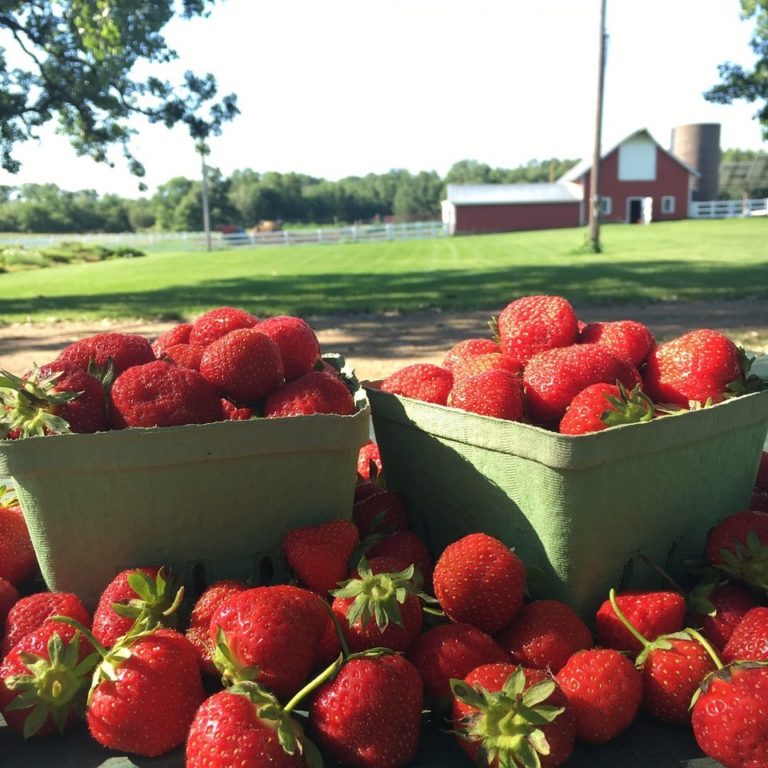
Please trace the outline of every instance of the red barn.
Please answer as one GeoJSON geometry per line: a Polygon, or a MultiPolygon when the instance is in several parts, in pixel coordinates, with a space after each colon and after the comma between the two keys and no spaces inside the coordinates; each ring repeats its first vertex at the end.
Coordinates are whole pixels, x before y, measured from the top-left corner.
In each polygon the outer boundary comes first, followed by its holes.
{"type": "MultiPolygon", "coordinates": [[[[448,185],[447,198],[443,203],[443,219],[451,233],[477,233],[581,226],[587,223],[591,162],[581,161],[555,183],[495,185],[448,185]]],[[[687,218],[691,196],[692,178],[697,172],[659,144],[645,128],[629,136],[601,157],[600,165],[601,221],[634,223],[687,218]]]]}

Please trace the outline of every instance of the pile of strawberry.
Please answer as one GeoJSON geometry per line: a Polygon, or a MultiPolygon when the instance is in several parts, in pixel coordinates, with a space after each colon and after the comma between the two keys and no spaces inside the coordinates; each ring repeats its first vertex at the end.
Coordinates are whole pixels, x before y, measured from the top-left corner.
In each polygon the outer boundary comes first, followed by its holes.
{"type": "MultiPolygon", "coordinates": [[[[750,509],[726,517],[710,533],[691,588],[611,592],[588,624],[560,600],[527,598],[527,568],[515,551],[486,533],[472,533],[452,543],[435,557],[412,529],[405,498],[384,486],[377,445],[362,448],[352,516],[292,530],[283,539],[283,555],[293,575],[292,582],[257,586],[235,579],[214,582],[192,596],[175,590],[166,568],[145,564],[120,572],[104,591],[92,615],[74,594],[16,591],[32,573],[28,546],[21,538],[8,546],[22,519],[12,503],[0,508],[0,653],[0,709],[11,729],[29,738],[87,727],[93,738],[108,749],[151,757],[184,747],[187,768],[226,766],[315,766],[323,756],[349,768],[398,768],[415,758],[425,722],[454,735],[463,750],[479,765],[555,767],[566,764],[578,743],[605,744],[626,730],[642,710],[661,721],[690,727],[701,749],[728,768],[768,766],[768,513],[750,509]]],[[[763,455],[755,493],[768,491],[768,455],[763,455]]]]}
{"type": "Polygon", "coordinates": [[[726,336],[711,329],[697,329],[658,345],[649,327],[635,320],[583,323],[568,300],[560,296],[534,295],[513,300],[491,321],[492,337],[464,339],[447,352],[441,365],[418,363],[398,369],[379,384],[382,391],[497,418],[528,423],[565,434],[580,435],[622,424],[645,422],[664,414],[716,404],[726,399],[764,388],[764,381],[749,372],[752,360],[726,336]]]}
{"type": "Polygon", "coordinates": [[[279,316],[261,319],[242,309],[219,306],[202,314],[192,323],[180,323],[153,341],[136,334],[101,333],[71,343],[53,360],[20,376],[0,370],[0,440],[69,432],[90,433],[113,429],[173,426],[265,417],[269,418],[319,413],[349,415],[356,413],[351,381],[344,379],[338,369],[324,359],[313,327],[297,316],[279,316]]]}

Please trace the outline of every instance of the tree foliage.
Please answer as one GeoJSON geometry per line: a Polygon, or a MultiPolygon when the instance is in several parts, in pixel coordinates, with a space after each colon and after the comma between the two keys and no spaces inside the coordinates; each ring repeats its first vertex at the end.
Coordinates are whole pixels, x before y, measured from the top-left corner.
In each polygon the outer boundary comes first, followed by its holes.
{"type": "MultiPolygon", "coordinates": [[[[133,174],[144,176],[144,165],[133,155],[129,145],[135,130],[128,125],[129,118],[139,115],[151,122],[169,127],[184,123],[195,141],[220,133],[222,123],[239,113],[233,93],[214,103],[217,83],[211,73],[202,76],[186,71],[183,83],[173,84],[153,74],[143,79],[136,77],[134,67],[140,62],[160,66],[178,57],[161,34],[164,27],[176,14],[180,4],[174,0],[3,0],[0,4],[0,140],[0,166],[14,174],[20,166],[14,155],[14,146],[37,136],[38,129],[56,118],[59,131],[67,136],[78,155],[109,163],[109,148],[119,146],[133,174]]],[[[206,15],[214,0],[182,0],[179,12],[185,18],[206,15]]]]}
{"type": "Polygon", "coordinates": [[[730,104],[737,100],[744,100],[750,103],[758,103],[759,107],[755,115],[762,127],[763,137],[768,141],[768,0],[741,0],[741,17],[745,20],[754,19],[755,26],[749,45],[757,57],[755,64],[751,69],[727,61],[717,68],[721,81],[704,94],[705,99],[718,104],[730,104]]]}

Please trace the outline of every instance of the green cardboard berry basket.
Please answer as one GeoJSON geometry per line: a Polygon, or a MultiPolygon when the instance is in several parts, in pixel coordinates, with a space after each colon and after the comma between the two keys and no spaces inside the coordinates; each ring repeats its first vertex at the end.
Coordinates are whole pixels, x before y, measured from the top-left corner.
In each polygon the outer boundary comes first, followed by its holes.
{"type": "Polygon", "coordinates": [[[253,579],[255,583],[280,577],[282,537],[293,527],[351,515],[358,451],[369,437],[370,409],[362,391],[355,416],[315,415],[145,429],[131,429],[90,434],[71,434],[0,441],[0,476],[10,475],[25,516],[44,579],[49,589],[74,592],[92,609],[102,589],[120,569],[142,565],[170,564],[181,583],[207,583],[225,577],[253,579]]]}
{"type": "Polygon", "coordinates": [[[725,515],[747,508],[768,426],[768,391],[743,396],[712,407],[578,437],[562,435],[530,425],[499,420],[386,393],[368,385],[374,431],[380,449],[387,485],[404,493],[415,524],[437,555],[449,543],[472,531],[485,531],[512,546],[531,569],[529,588],[534,596],[563,599],[589,621],[611,587],[643,587],[658,583],[658,575],[637,556],[643,555],[677,578],[684,578],[688,560],[702,557],[707,531],[725,515]]]}

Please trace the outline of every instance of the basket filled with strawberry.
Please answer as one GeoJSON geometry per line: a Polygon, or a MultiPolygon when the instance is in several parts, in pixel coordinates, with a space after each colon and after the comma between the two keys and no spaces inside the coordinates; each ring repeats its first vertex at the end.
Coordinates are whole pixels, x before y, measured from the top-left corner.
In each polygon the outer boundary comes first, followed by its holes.
{"type": "Polygon", "coordinates": [[[45,582],[52,589],[77,593],[89,607],[116,572],[134,563],[169,563],[182,578],[248,577],[270,571],[283,534],[298,523],[317,523],[351,509],[359,448],[369,438],[369,409],[364,392],[339,355],[323,354],[313,328],[300,317],[285,316],[262,319],[240,308],[216,307],[189,323],[180,323],[153,341],[138,335],[102,333],[72,342],[53,360],[25,372],[0,371],[0,475],[12,477],[45,582]]]}
{"type": "Polygon", "coordinates": [[[648,326],[634,320],[583,324],[568,300],[560,296],[527,296],[511,302],[492,321],[489,337],[465,339],[447,351],[441,365],[418,363],[396,370],[383,380],[366,384],[376,439],[387,472],[388,486],[403,495],[435,553],[462,535],[481,530],[514,546],[539,574],[531,589],[569,602],[582,616],[593,611],[612,584],[643,586],[649,573],[631,567],[640,554],[678,574],[701,549],[706,532],[723,516],[748,507],[768,426],[768,398],[763,379],[750,372],[750,358],[726,336],[711,329],[698,329],[659,344],[648,326]]]}

